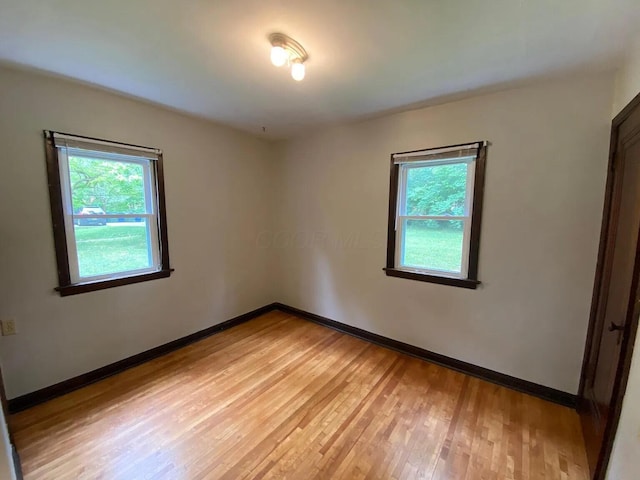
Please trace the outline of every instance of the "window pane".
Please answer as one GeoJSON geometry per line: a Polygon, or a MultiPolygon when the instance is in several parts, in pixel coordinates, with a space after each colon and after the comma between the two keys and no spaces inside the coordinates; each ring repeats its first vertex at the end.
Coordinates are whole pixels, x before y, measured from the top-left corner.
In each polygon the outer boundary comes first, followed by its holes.
{"type": "Polygon", "coordinates": [[[466,186],[467,182],[467,163],[457,163],[459,164],[446,165],[411,167],[407,167],[406,204],[406,215],[447,215],[460,216],[465,215],[466,186]]]}
{"type": "Polygon", "coordinates": [[[124,213],[128,214],[137,213],[145,213],[144,167],[140,164],[127,162],[69,156],[69,166],[72,194],[73,214],[92,214],[91,209],[99,209],[102,213],[113,214],[124,213]]]}
{"type": "Polygon", "coordinates": [[[111,218],[107,221],[92,223],[83,223],[79,218],[74,226],[80,277],[90,277],[126,271],[149,268],[153,265],[152,256],[148,232],[147,220],[143,218],[111,218]]]}
{"type": "Polygon", "coordinates": [[[401,266],[422,268],[432,270],[440,270],[459,273],[461,272],[463,245],[463,234],[464,222],[459,220],[412,220],[404,219],[404,242],[401,262],[401,266]]]}

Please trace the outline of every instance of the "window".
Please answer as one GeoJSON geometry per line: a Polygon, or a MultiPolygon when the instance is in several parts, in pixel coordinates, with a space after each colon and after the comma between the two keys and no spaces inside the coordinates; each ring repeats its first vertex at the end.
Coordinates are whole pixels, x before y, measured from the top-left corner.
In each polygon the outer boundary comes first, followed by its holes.
{"type": "Polygon", "coordinates": [[[484,171],[486,152],[486,141],[469,144],[393,154],[391,158],[391,171],[387,263],[385,270],[387,275],[475,289],[478,283],[477,271],[484,171]]]}
{"type": "Polygon", "coordinates": [[[155,149],[45,131],[45,137],[51,206],[59,279],[58,291],[63,296],[170,276],[162,167],[162,151],[155,149]]]}

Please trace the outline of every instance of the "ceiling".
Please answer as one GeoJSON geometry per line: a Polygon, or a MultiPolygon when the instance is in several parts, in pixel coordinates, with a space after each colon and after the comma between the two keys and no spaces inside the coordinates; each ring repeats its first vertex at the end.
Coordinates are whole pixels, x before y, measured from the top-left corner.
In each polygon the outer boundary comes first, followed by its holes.
{"type": "Polygon", "coordinates": [[[201,116],[259,134],[265,126],[267,137],[285,137],[316,125],[353,119],[411,105],[423,104],[496,86],[507,86],[524,80],[573,72],[615,67],[640,18],[640,0],[199,0],[0,0],[0,60],[66,76],[201,116]],[[310,55],[305,81],[293,82],[287,70],[270,65],[268,33],[284,32],[302,43],[310,55]]]}

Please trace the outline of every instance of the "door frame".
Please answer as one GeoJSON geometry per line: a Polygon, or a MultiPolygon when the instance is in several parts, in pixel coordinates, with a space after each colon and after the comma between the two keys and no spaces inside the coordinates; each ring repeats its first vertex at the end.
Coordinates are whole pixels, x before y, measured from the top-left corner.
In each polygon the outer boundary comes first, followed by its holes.
{"type": "MultiPolygon", "coordinates": [[[[610,244],[609,231],[612,213],[619,208],[619,204],[614,204],[613,200],[615,177],[621,172],[616,166],[616,149],[618,141],[620,126],[631,114],[636,108],[640,108],[640,92],[612,121],[609,156],[603,213],[599,248],[587,336],[585,346],[578,397],[578,411],[583,411],[587,369],[589,360],[592,350],[592,342],[598,322],[598,304],[601,292],[604,285],[604,266],[605,254],[610,244]]],[[[595,470],[591,472],[593,480],[604,480],[612,451],[622,409],[623,400],[627,385],[639,321],[635,311],[626,325],[622,340],[620,354],[621,360],[616,371],[609,413],[595,470]]],[[[635,295],[639,288],[640,272],[640,236],[636,250],[634,271],[631,289],[630,308],[635,302],[635,295]]]]}
{"type": "Polygon", "coordinates": [[[16,448],[13,434],[9,419],[9,410],[1,367],[0,365],[0,401],[9,438],[13,463],[13,471],[17,480],[22,480],[23,478],[21,462],[19,455],[16,448]]]}

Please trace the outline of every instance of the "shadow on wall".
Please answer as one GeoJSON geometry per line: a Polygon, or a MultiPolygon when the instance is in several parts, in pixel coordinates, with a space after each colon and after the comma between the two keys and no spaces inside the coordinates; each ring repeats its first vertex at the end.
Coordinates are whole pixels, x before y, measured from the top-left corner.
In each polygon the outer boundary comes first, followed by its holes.
{"type": "MultiPolygon", "coordinates": [[[[286,250],[289,258],[283,266],[282,280],[286,286],[286,297],[277,301],[350,325],[397,340],[445,354],[442,348],[430,341],[433,331],[447,338],[458,338],[462,327],[466,339],[500,338],[503,333],[488,328],[473,314],[464,314],[460,310],[460,295],[478,295],[477,291],[472,293],[447,286],[434,286],[418,282],[388,277],[383,272],[386,256],[387,231],[381,229],[372,234],[366,234],[363,230],[349,229],[327,215],[320,230],[264,230],[256,236],[256,246],[262,249],[286,250]],[[394,300],[403,299],[399,306],[386,301],[386,297],[394,300]],[[447,322],[447,318],[459,318],[459,324],[447,322]],[[416,311],[423,312],[416,318],[416,311]],[[385,291],[383,296],[376,292],[385,291]],[[437,297],[437,302],[429,301],[437,297]],[[445,295],[441,289],[448,290],[445,295]]],[[[482,352],[499,360],[509,355],[515,365],[521,360],[505,348],[501,351],[482,352]]]]}
{"type": "Polygon", "coordinates": [[[313,305],[304,306],[315,313],[320,313],[336,320],[344,321],[343,315],[356,324],[367,326],[371,324],[372,316],[367,314],[359,305],[342,303],[340,292],[348,288],[353,292],[361,283],[358,278],[349,283],[348,278],[353,272],[359,277],[366,274],[369,269],[357,268],[365,262],[371,265],[372,258],[377,258],[375,264],[381,267],[375,271],[383,278],[382,268],[386,249],[386,231],[380,231],[373,235],[366,235],[360,230],[342,230],[329,228],[320,230],[267,230],[260,232],[256,240],[258,248],[281,250],[286,250],[292,258],[285,266],[283,282],[288,283],[286,302],[293,298],[305,298],[305,292],[313,292],[313,305]],[[330,266],[337,261],[338,265],[347,266],[346,270],[349,274],[345,276],[336,275],[330,266]],[[340,232],[332,235],[330,231],[340,232]]]}

